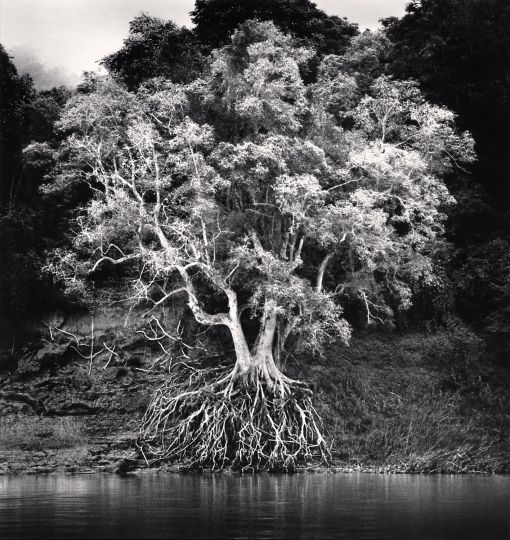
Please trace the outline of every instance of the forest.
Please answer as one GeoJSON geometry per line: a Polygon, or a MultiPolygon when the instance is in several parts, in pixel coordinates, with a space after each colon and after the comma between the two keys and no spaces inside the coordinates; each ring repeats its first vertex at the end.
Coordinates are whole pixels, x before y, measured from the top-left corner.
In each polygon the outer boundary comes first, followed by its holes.
{"type": "Polygon", "coordinates": [[[122,47],[100,61],[107,74],[85,72],[78,87],[37,91],[29,75],[19,75],[10,56],[0,44],[0,413],[0,432],[8,448],[37,449],[51,441],[53,448],[86,447],[98,433],[115,433],[116,470],[176,465],[190,470],[294,471],[311,465],[405,472],[509,472],[510,457],[510,4],[505,0],[411,0],[403,17],[382,19],[379,31],[361,31],[355,23],[320,11],[311,0],[196,0],[190,29],[142,12],[132,21],[122,47]],[[77,330],[61,321],[106,314],[110,324],[77,330]],[[69,435],[66,416],[80,436],[69,435]]]}

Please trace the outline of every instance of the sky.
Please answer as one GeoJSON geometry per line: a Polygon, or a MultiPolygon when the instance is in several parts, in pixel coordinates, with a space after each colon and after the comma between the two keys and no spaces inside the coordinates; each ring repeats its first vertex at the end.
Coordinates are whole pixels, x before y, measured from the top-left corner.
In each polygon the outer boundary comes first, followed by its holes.
{"type": "MultiPolygon", "coordinates": [[[[29,71],[39,89],[57,84],[74,84],[84,70],[97,70],[99,60],[108,54],[119,49],[128,32],[129,21],[142,11],[184,25],[190,25],[189,12],[194,8],[194,0],[0,0],[0,42],[13,57],[19,72],[29,71]]],[[[379,18],[403,15],[407,0],[315,0],[318,7],[331,15],[345,16],[352,22],[357,22],[361,29],[377,27],[379,18]]]]}

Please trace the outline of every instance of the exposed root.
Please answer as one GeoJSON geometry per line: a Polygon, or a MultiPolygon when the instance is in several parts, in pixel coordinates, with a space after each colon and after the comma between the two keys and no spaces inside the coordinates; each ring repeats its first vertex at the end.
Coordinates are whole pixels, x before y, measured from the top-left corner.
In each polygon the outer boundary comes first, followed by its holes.
{"type": "Polygon", "coordinates": [[[198,469],[209,468],[216,470],[228,467],[242,471],[271,470],[293,471],[298,465],[311,461],[328,464],[330,457],[329,448],[321,433],[322,424],[320,418],[311,401],[311,392],[285,382],[286,393],[282,397],[280,384],[270,384],[261,377],[239,378],[234,371],[223,368],[198,369],[182,363],[173,367],[170,378],[156,393],[144,417],[140,432],[139,444],[145,456],[153,463],[162,461],[179,462],[187,469],[198,469]]]}

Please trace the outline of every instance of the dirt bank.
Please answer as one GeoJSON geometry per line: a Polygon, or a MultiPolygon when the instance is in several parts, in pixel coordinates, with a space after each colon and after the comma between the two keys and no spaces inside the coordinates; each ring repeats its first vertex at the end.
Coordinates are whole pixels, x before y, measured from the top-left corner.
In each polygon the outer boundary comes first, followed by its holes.
{"type": "MultiPolygon", "coordinates": [[[[483,355],[476,340],[471,343],[451,331],[432,334],[414,334],[405,336],[368,334],[354,338],[349,348],[340,345],[331,347],[324,358],[295,357],[287,363],[290,374],[310,381],[315,393],[315,402],[324,420],[338,471],[463,473],[468,472],[502,473],[510,471],[510,397],[507,367],[492,365],[483,355]]],[[[146,468],[146,463],[136,444],[138,425],[154,390],[165,378],[164,370],[155,365],[155,351],[137,331],[135,323],[126,323],[122,313],[109,312],[93,319],[95,348],[81,346],[90,338],[91,316],[61,318],[22,351],[13,367],[0,373],[0,473],[87,472],[125,472],[146,468]]],[[[162,466],[166,470],[179,468],[162,466]]]]}

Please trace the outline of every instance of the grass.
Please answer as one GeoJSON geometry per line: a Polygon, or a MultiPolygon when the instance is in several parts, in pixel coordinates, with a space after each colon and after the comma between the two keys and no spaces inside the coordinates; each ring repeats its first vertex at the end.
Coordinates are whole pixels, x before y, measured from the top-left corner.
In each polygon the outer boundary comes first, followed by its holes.
{"type": "Polygon", "coordinates": [[[36,416],[12,416],[0,419],[0,449],[9,450],[15,449],[30,450],[72,448],[81,446],[84,442],[81,420],[72,417],[58,418],[40,418],[36,416]]]}
{"type": "Polygon", "coordinates": [[[333,443],[333,455],[339,463],[349,466],[374,467],[384,471],[453,473],[476,472],[510,472],[510,393],[505,382],[506,372],[481,360],[481,353],[475,341],[471,346],[460,347],[451,331],[430,335],[386,336],[370,335],[354,339],[348,349],[340,346],[332,348],[325,359],[314,365],[298,358],[296,370],[314,385],[317,404],[333,443]]]}

